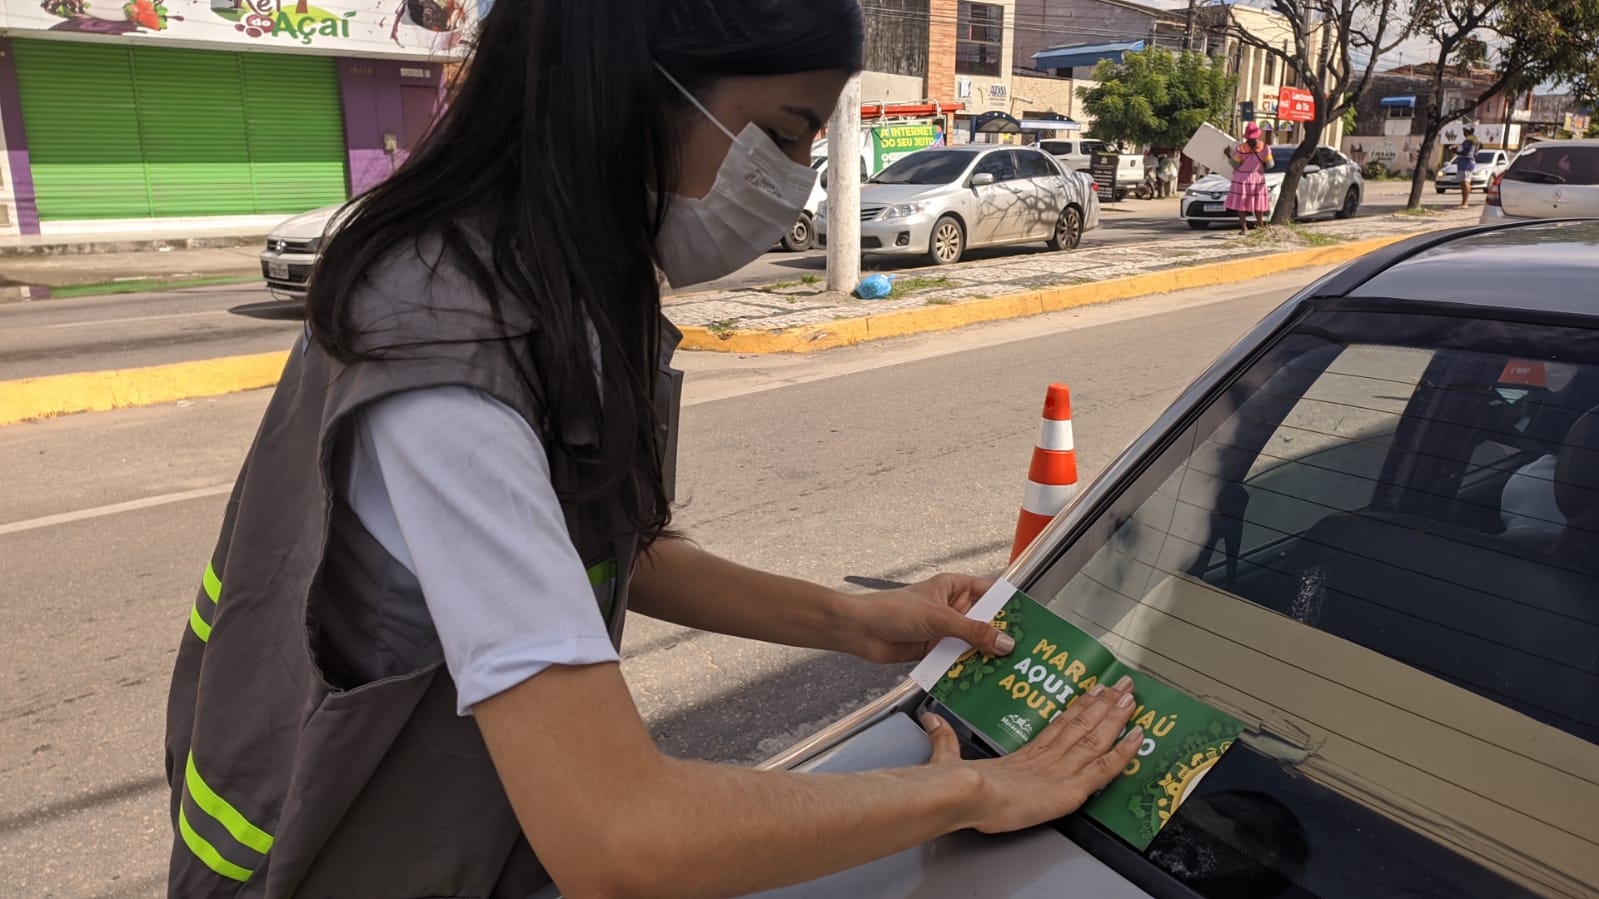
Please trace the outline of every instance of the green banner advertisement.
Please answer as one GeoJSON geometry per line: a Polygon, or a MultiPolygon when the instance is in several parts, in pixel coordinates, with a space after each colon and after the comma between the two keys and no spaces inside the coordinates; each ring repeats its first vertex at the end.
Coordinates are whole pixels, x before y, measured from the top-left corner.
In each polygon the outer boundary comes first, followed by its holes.
{"type": "Polygon", "coordinates": [[[1221,758],[1243,729],[1239,721],[1121,663],[1103,644],[1017,590],[992,619],[995,625],[1016,639],[1016,648],[1006,657],[991,657],[968,649],[932,687],[929,694],[1006,753],[1019,749],[1095,684],[1113,685],[1124,675],[1132,676],[1137,705],[1129,726],[1142,725],[1146,737],[1136,756],[1121,776],[1085,804],[1082,811],[1142,852],[1148,846],[1207,770],[1221,758]]]}
{"type": "Polygon", "coordinates": [[[906,155],[933,146],[942,144],[942,128],[938,123],[928,122],[871,127],[871,136],[873,159],[872,173],[880,171],[906,155]]]}

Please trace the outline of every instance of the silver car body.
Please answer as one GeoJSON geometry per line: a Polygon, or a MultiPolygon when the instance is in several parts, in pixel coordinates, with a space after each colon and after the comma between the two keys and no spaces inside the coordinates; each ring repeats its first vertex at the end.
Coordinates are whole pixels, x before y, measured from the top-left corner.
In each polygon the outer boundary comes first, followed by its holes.
{"type": "MultiPolygon", "coordinates": [[[[1364,199],[1364,180],[1358,166],[1340,152],[1329,147],[1321,147],[1306,166],[1297,191],[1298,219],[1332,214],[1347,218],[1364,199]],[[1352,194],[1354,207],[1348,206],[1352,194]]],[[[1236,213],[1225,209],[1225,201],[1231,185],[1230,175],[1211,173],[1194,182],[1183,194],[1180,203],[1179,217],[1197,225],[1212,222],[1236,221],[1236,213]]],[[[1265,176],[1274,209],[1285,177],[1281,172],[1271,171],[1265,176]]],[[[1279,166],[1284,165],[1292,147],[1281,147],[1274,150],[1284,155],[1276,157],[1279,166]]]]}
{"type": "Polygon", "coordinates": [[[1485,224],[1499,222],[1599,215],[1599,140],[1548,140],[1529,145],[1519,152],[1497,184],[1497,196],[1491,196],[1480,220],[1485,224]]]}
{"type": "MultiPolygon", "coordinates": [[[[1504,150],[1480,150],[1476,153],[1475,165],[1470,178],[1470,183],[1473,188],[1484,188],[1509,167],[1510,157],[1504,150]]],[[[1435,178],[1435,188],[1439,194],[1451,189],[1458,190],[1460,186],[1460,179],[1456,162],[1450,161],[1442,167],[1435,178]]]]}
{"type": "MultiPolygon", "coordinates": [[[[1050,240],[1065,211],[1075,209],[1081,217],[1083,233],[1098,227],[1100,208],[1092,180],[1087,174],[1065,171],[1053,157],[1034,148],[999,145],[969,145],[925,150],[905,158],[906,162],[928,154],[947,154],[967,160],[953,179],[937,184],[891,184],[871,182],[862,186],[860,199],[862,252],[868,254],[923,255],[930,252],[935,224],[947,217],[955,218],[964,234],[964,249],[1036,242],[1050,240]],[[992,183],[976,184],[985,173],[995,178],[992,183]]],[[[817,231],[826,237],[826,216],[817,217],[817,231]]]]}
{"type": "Polygon", "coordinates": [[[303,300],[306,295],[309,278],[319,256],[322,243],[334,226],[342,205],[322,208],[290,218],[272,230],[260,255],[262,273],[269,289],[274,295],[287,300],[303,300]]]}
{"type": "MultiPolygon", "coordinates": [[[[1011,583],[1033,592],[1058,576],[1050,572],[1082,542],[1103,546],[1122,521],[1112,506],[1171,447],[1184,447],[1197,422],[1242,394],[1239,380],[1268,345],[1279,344],[1297,320],[1319,310],[1431,314],[1466,322],[1472,319],[1542,321],[1551,318],[1599,330],[1599,315],[1590,301],[1599,273],[1599,220],[1431,234],[1382,250],[1319,280],[1279,308],[1208,368],[1058,516],[1003,576],[1011,583]],[[1530,253],[1538,263],[1515,262],[1530,253]]],[[[1003,838],[961,833],[815,882],[760,894],[768,899],[819,899],[833,896],[944,899],[973,896],[1114,899],[1152,895],[1195,895],[1180,888],[1145,859],[1076,817],[1003,838]]],[[[764,764],[765,769],[845,772],[918,764],[930,757],[926,737],[914,719],[928,697],[908,680],[895,689],[764,764]]],[[[1371,755],[1358,755],[1368,770],[1340,769],[1329,775],[1336,788],[1389,816],[1436,834],[1466,834],[1469,841],[1493,844],[1493,838],[1412,805],[1391,806],[1368,789],[1376,782],[1366,776],[1394,761],[1374,746],[1371,755]]],[[[1553,858],[1590,858],[1599,839],[1590,828],[1565,850],[1537,851],[1521,869],[1542,872],[1543,882],[1572,884],[1576,872],[1562,872],[1553,858]]],[[[1555,739],[1567,757],[1559,766],[1567,788],[1589,794],[1594,786],[1585,775],[1599,759],[1599,747],[1576,739],[1555,739]]],[[[1271,735],[1244,735],[1242,743],[1293,768],[1332,747],[1313,742],[1304,750],[1271,735]]],[[[1497,775],[1485,769],[1456,776],[1444,792],[1452,802],[1477,802],[1480,789],[1497,775]]],[[[1365,666],[1382,658],[1349,641],[1324,639],[1321,649],[1365,666]]],[[[1385,871],[1355,867],[1339,874],[1372,885],[1371,896],[1396,895],[1380,888],[1385,871]]],[[[1400,678],[1378,691],[1398,695],[1425,687],[1423,673],[1408,668],[1416,683],[1400,678]]],[[[1507,786],[1494,795],[1514,820],[1519,786],[1507,786]]],[[[1592,895],[1582,889],[1543,888],[1515,895],[1592,895]]],[[[1399,747],[1415,735],[1396,725],[1382,738],[1399,747]]],[[[1571,796],[1561,815],[1580,818],[1586,806],[1571,796]]],[[[1514,853],[1491,860],[1501,870],[1517,867],[1514,853]]],[[[1560,803],[1560,789],[1541,793],[1540,803],[1560,803]]],[[[1372,725],[1365,732],[1376,736],[1389,726],[1360,715],[1372,725]]],[[[1291,666],[1281,670],[1296,679],[1305,672],[1291,666]]]]}

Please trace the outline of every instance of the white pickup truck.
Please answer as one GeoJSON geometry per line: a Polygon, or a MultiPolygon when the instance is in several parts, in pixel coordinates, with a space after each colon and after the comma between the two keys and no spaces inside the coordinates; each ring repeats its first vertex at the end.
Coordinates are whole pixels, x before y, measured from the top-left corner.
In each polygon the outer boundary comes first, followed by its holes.
{"type": "MultiPolygon", "coordinates": [[[[1071,170],[1090,173],[1094,154],[1109,151],[1108,147],[1104,141],[1093,139],[1074,139],[1046,139],[1040,142],[1040,148],[1054,156],[1071,170]]],[[[1143,182],[1145,175],[1144,157],[1140,154],[1120,154],[1117,177],[1118,190],[1115,199],[1120,200],[1135,190],[1143,182]]]]}

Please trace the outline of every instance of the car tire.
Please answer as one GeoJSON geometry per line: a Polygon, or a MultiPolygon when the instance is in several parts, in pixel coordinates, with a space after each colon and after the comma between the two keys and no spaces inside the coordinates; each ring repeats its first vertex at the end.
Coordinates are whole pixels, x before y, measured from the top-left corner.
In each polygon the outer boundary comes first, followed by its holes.
{"type": "Polygon", "coordinates": [[[1357,188],[1351,187],[1346,193],[1344,204],[1334,216],[1339,219],[1345,219],[1352,218],[1358,210],[1359,202],[1359,192],[1357,188]]]}
{"type": "Polygon", "coordinates": [[[1447,193],[1446,188],[1439,186],[1436,189],[1436,193],[1440,195],[1447,193]]]}
{"type": "Polygon", "coordinates": [[[949,265],[960,261],[964,254],[966,236],[959,220],[952,216],[946,215],[936,221],[931,233],[928,257],[934,265],[949,265]]]}
{"type": "Polygon", "coordinates": [[[812,216],[806,212],[801,212],[795,224],[781,240],[782,248],[790,252],[803,252],[811,249],[814,244],[814,224],[812,216]]]}
{"type": "Polygon", "coordinates": [[[1205,221],[1187,220],[1187,223],[1190,228],[1194,230],[1208,230],[1210,226],[1209,222],[1205,221]]]}
{"type": "Polygon", "coordinates": [[[1083,217],[1081,212],[1076,206],[1069,206],[1061,213],[1052,236],[1046,244],[1052,251],[1074,250],[1079,246],[1083,230],[1083,217]]]}

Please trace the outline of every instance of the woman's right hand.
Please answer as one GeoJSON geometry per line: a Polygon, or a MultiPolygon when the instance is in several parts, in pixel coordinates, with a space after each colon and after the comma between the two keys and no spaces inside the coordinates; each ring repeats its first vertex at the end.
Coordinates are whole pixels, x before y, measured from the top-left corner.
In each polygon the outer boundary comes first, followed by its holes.
{"type": "Polygon", "coordinates": [[[1144,740],[1142,728],[1133,728],[1121,742],[1116,741],[1135,709],[1131,678],[1125,678],[1114,687],[1083,695],[1024,747],[1000,759],[961,761],[958,739],[950,725],[931,713],[922,718],[934,751],[929,764],[969,766],[978,776],[977,803],[971,826],[984,833],[1004,833],[1051,821],[1077,810],[1085,801],[1123,772],[1144,740]]]}

